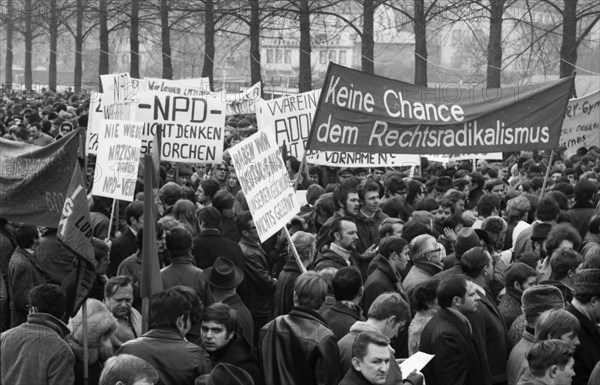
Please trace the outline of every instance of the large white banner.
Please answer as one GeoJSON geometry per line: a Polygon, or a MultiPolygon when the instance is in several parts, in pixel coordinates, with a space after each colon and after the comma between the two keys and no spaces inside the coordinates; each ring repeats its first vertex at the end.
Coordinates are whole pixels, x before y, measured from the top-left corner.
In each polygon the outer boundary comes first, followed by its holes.
{"type": "Polygon", "coordinates": [[[137,101],[137,96],[140,92],[140,84],[139,80],[130,78],[129,73],[118,73],[118,74],[100,75],[103,91],[103,101],[102,106],[104,113],[104,118],[114,120],[133,120],[135,112],[135,104],[137,101]]]}
{"type": "Polygon", "coordinates": [[[250,114],[256,112],[256,104],[261,98],[262,87],[260,82],[259,82],[238,94],[226,94],[227,108],[227,115],[242,114],[250,114]]]}
{"type": "Polygon", "coordinates": [[[580,98],[570,100],[568,104],[566,113],[561,132],[560,145],[567,148],[565,154],[570,157],[575,154],[578,148],[583,147],[589,147],[593,145],[600,146],[600,90],[596,92],[580,98]]]}
{"type": "Polygon", "coordinates": [[[92,195],[100,196],[127,201],[133,201],[139,163],[143,123],[130,121],[102,120],[100,125],[99,140],[99,145],[96,163],[92,195]]]}
{"type": "Polygon", "coordinates": [[[252,214],[261,242],[265,241],[285,226],[301,209],[295,193],[291,185],[289,177],[279,149],[276,144],[271,141],[265,132],[260,131],[232,147],[229,151],[236,173],[252,214]]]}
{"type": "Polygon", "coordinates": [[[204,87],[194,85],[196,84],[185,80],[174,80],[154,78],[145,78],[144,81],[146,91],[157,93],[166,93],[184,96],[198,96],[202,97],[212,93],[204,87]]]}
{"type": "Polygon", "coordinates": [[[222,161],[224,141],[225,114],[226,108],[225,103],[216,97],[199,97],[147,92],[139,95],[134,119],[144,123],[142,138],[142,154],[151,153],[152,142],[159,128],[162,136],[161,160],[188,163],[218,163],[222,161]]]}

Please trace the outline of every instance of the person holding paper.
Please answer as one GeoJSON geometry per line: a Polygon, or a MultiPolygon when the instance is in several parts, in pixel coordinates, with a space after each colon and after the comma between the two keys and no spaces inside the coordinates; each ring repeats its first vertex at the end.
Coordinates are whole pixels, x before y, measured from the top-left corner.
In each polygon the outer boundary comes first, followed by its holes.
{"type": "Polygon", "coordinates": [[[440,308],[437,313],[426,326],[422,333],[420,344],[421,351],[435,355],[431,362],[422,369],[427,385],[478,385],[491,384],[491,376],[485,360],[485,349],[473,334],[473,326],[466,316],[477,311],[480,299],[475,284],[462,275],[456,275],[443,278],[437,290],[437,297],[440,308]]]}

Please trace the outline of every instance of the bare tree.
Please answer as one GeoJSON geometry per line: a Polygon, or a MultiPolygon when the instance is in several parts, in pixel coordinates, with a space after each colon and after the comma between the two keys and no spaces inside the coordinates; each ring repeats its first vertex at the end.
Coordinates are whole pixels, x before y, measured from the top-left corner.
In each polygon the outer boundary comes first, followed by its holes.
{"type": "Polygon", "coordinates": [[[49,90],[56,90],[57,82],[57,51],[58,33],[57,0],[49,0],[48,4],[50,8],[49,29],[50,50],[49,59],[49,90]]]}
{"type": "Polygon", "coordinates": [[[170,35],[169,12],[169,5],[168,0],[161,0],[160,12],[161,16],[161,30],[162,52],[162,77],[166,79],[173,79],[173,70],[171,56],[172,52],[171,50],[170,35]]]}
{"type": "Polygon", "coordinates": [[[10,89],[12,88],[13,78],[12,70],[13,64],[13,38],[14,26],[13,22],[14,16],[14,5],[13,0],[7,0],[6,7],[5,27],[6,29],[6,44],[5,67],[5,80],[6,86],[10,89]]]}
{"type": "Polygon", "coordinates": [[[98,8],[100,28],[100,50],[99,71],[99,75],[109,74],[109,40],[108,17],[108,0],[99,0],[99,4],[98,8]]]}
{"type": "Polygon", "coordinates": [[[205,0],[205,23],[204,27],[205,35],[205,48],[204,61],[202,73],[202,77],[208,77],[210,82],[211,89],[213,89],[214,83],[213,85],[215,46],[214,42],[215,36],[215,32],[214,5],[213,0],[205,0]]]}
{"type": "Polygon", "coordinates": [[[500,88],[501,84],[502,50],[502,28],[505,0],[490,0],[490,31],[487,52],[488,63],[487,64],[487,88],[500,88]]]}
{"type": "Polygon", "coordinates": [[[139,15],[140,9],[140,0],[131,0],[131,14],[130,21],[131,19],[130,34],[130,75],[134,78],[140,78],[139,61],[139,27],[140,19],[139,15]]]}

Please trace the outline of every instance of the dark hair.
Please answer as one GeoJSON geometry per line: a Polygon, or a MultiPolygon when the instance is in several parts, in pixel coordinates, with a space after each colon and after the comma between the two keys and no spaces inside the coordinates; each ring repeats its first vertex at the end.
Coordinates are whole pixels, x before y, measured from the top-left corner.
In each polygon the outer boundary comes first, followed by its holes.
{"type": "Polygon", "coordinates": [[[551,221],[556,219],[560,211],[558,204],[553,198],[545,197],[540,199],[537,205],[536,210],[536,218],[541,221],[551,221]]]}
{"type": "Polygon", "coordinates": [[[552,227],[546,238],[546,249],[547,255],[552,255],[554,251],[558,248],[561,243],[565,240],[571,241],[573,244],[573,249],[579,250],[581,246],[581,237],[578,231],[571,225],[567,223],[560,223],[552,227]]]}
{"type": "Polygon", "coordinates": [[[412,179],[408,181],[407,185],[408,191],[406,199],[406,201],[410,203],[414,203],[415,198],[416,199],[417,195],[421,193],[424,187],[422,183],[416,180],[412,179]]]}
{"type": "Polygon", "coordinates": [[[253,219],[252,215],[251,215],[250,211],[241,211],[237,216],[235,220],[235,223],[238,230],[241,234],[242,231],[250,229],[250,223],[253,219]]]}
{"type": "Polygon", "coordinates": [[[379,191],[379,185],[374,181],[370,179],[366,179],[358,188],[359,199],[364,202],[365,194],[368,192],[377,192],[379,196],[380,189],[379,191]]]}
{"type": "Polygon", "coordinates": [[[546,197],[553,198],[558,203],[559,207],[560,210],[564,210],[565,211],[569,210],[569,200],[567,196],[562,192],[558,190],[547,191],[546,197]]]}
{"type": "Polygon", "coordinates": [[[547,340],[536,342],[527,354],[527,359],[531,373],[535,376],[539,377],[543,377],[549,367],[556,365],[563,369],[573,357],[574,351],[570,344],[561,340],[547,340]]]}
{"type": "MultiPolygon", "coordinates": [[[[139,250],[143,250],[143,237],[144,229],[140,228],[137,233],[136,238],[136,245],[139,250]]],[[[159,222],[157,222],[156,225],[156,235],[157,239],[162,238],[164,234],[164,229],[163,225],[159,222]]]]}
{"type": "Polygon", "coordinates": [[[340,233],[342,229],[342,222],[346,221],[348,222],[355,223],[355,222],[354,218],[345,216],[344,217],[340,217],[335,219],[332,223],[329,232],[329,237],[332,243],[335,239],[334,233],[340,233]]]}
{"type": "Polygon", "coordinates": [[[557,338],[565,334],[570,333],[578,334],[580,329],[580,323],[576,316],[564,309],[550,309],[542,312],[535,324],[535,337],[538,341],[551,339],[552,337],[557,338]]]}
{"type": "Polygon", "coordinates": [[[418,201],[414,207],[415,211],[429,211],[438,209],[440,206],[438,202],[435,199],[431,198],[425,198],[423,199],[418,201]]]}
{"type": "Polygon", "coordinates": [[[317,201],[325,191],[325,189],[321,186],[317,184],[311,184],[308,188],[306,194],[307,203],[314,206],[317,201]]]}
{"type": "Polygon", "coordinates": [[[35,225],[29,224],[21,224],[16,226],[15,233],[15,239],[18,246],[25,249],[32,247],[34,245],[35,241],[39,237],[39,233],[38,229],[35,225]]]}
{"type": "Polygon", "coordinates": [[[67,300],[65,291],[59,286],[52,284],[44,284],[33,287],[29,292],[28,297],[30,306],[36,308],[38,312],[49,314],[59,319],[63,317],[67,309],[67,300]]]}
{"type": "Polygon", "coordinates": [[[177,329],[177,319],[183,315],[186,323],[189,319],[191,311],[191,304],[180,292],[172,288],[154,295],[150,299],[150,309],[149,328],[153,329],[157,328],[162,329],[177,329]]]}
{"type": "Polygon", "coordinates": [[[379,246],[379,252],[385,259],[389,259],[390,255],[394,252],[400,253],[409,245],[407,241],[401,237],[396,235],[396,236],[392,235],[381,239],[379,246]]]}
{"type": "Polygon", "coordinates": [[[188,286],[182,285],[177,285],[169,288],[176,291],[184,296],[191,306],[190,317],[192,324],[195,324],[203,319],[202,317],[204,309],[204,305],[197,292],[192,288],[188,286]]]}
{"type": "Polygon", "coordinates": [[[139,221],[140,216],[144,215],[143,214],[144,204],[142,201],[134,201],[127,206],[125,210],[125,218],[128,225],[131,225],[131,217],[133,217],[137,220],[139,221]]]}
{"type": "Polygon", "coordinates": [[[202,314],[202,322],[213,322],[221,324],[224,326],[228,334],[232,332],[237,332],[240,328],[237,316],[236,311],[226,304],[222,303],[213,303],[204,309],[204,311],[202,314]]]}
{"type": "Polygon", "coordinates": [[[449,308],[452,306],[452,302],[455,297],[465,298],[467,287],[467,277],[460,275],[452,275],[443,278],[440,283],[437,289],[436,294],[438,301],[439,306],[442,308],[449,308]]]}
{"type": "Polygon", "coordinates": [[[494,194],[487,194],[482,196],[479,200],[477,204],[477,212],[480,216],[487,217],[492,215],[494,209],[500,210],[501,200],[494,194]]]}
{"type": "Polygon", "coordinates": [[[313,310],[318,310],[322,305],[328,292],[328,285],[324,278],[319,275],[319,273],[313,271],[309,271],[302,274],[296,278],[294,289],[297,300],[296,306],[304,307],[313,310]]]}
{"type": "Polygon", "coordinates": [[[410,243],[415,238],[420,235],[426,234],[430,234],[430,230],[428,226],[416,220],[412,219],[406,222],[402,230],[402,236],[406,241],[410,243]]]}
{"type": "Polygon", "coordinates": [[[576,202],[583,202],[592,201],[595,195],[598,191],[598,186],[593,182],[589,180],[585,179],[580,179],[575,186],[575,192],[574,190],[575,198],[576,202]]]}
{"type": "Polygon", "coordinates": [[[457,227],[458,225],[462,225],[463,224],[462,215],[457,213],[456,213],[445,218],[442,224],[443,228],[449,227],[447,228],[453,229],[457,227]]]}
{"type": "Polygon", "coordinates": [[[387,196],[402,192],[406,192],[408,189],[407,183],[398,175],[393,175],[384,180],[384,185],[387,196]]]}
{"type": "Polygon", "coordinates": [[[469,175],[471,179],[471,183],[479,185],[477,187],[483,189],[485,184],[485,180],[483,176],[480,172],[473,172],[469,174],[469,175]]]}
{"type": "Polygon", "coordinates": [[[174,227],[167,231],[166,238],[166,244],[167,248],[174,256],[178,256],[185,255],[192,250],[193,239],[192,235],[190,231],[184,227],[179,225],[174,227]]]}
{"type": "Polygon", "coordinates": [[[219,192],[220,187],[219,183],[215,180],[211,178],[203,181],[200,184],[204,193],[204,195],[208,197],[212,200],[217,192],[218,190],[219,192]]]}
{"type": "Polygon", "coordinates": [[[369,345],[372,344],[383,347],[387,347],[390,343],[390,339],[384,335],[379,332],[373,331],[362,331],[356,338],[353,343],[352,348],[352,357],[355,357],[361,360],[367,355],[369,345]]]}
{"type": "Polygon", "coordinates": [[[92,239],[92,243],[94,252],[94,256],[95,260],[99,262],[103,259],[109,257],[110,249],[109,245],[104,241],[100,239],[93,237],[92,239]]]}
{"type": "Polygon", "coordinates": [[[339,269],[335,274],[332,281],[332,285],[335,298],[338,301],[348,301],[352,300],[358,296],[363,285],[362,277],[360,271],[354,267],[347,266],[339,269]]]}
{"type": "Polygon", "coordinates": [[[393,233],[394,229],[393,228],[394,225],[399,224],[404,225],[404,221],[398,218],[390,217],[388,217],[383,220],[380,225],[378,230],[380,238],[381,239],[385,238],[386,237],[388,233],[393,233]]]}
{"type": "Polygon", "coordinates": [[[131,277],[124,275],[116,276],[109,279],[105,285],[104,290],[104,294],[105,298],[111,298],[115,294],[118,289],[122,287],[133,286],[131,277]]]}
{"type": "Polygon", "coordinates": [[[291,168],[293,172],[298,173],[301,164],[300,162],[296,157],[292,156],[288,156],[286,160],[286,163],[288,160],[290,164],[290,168],[291,168]]]}
{"type": "Polygon", "coordinates": [[[440,280],[436,279],[430,279],[420,283],[415,287],[413,294],[413,304],[412,308],[418,311],[425,311],[431,308],[430,304],[432,304],[436,299],[436,293],[440,283],[440,280]]]}
{"type": "Polygon", "coordinates": [[[336,210],[344,208],[348,199],[348,195],[353,193],[357,193],[357,189],[350,185],[343,183],[336,187],[333,192],[333,199],[335,204],[336,210]]]}
{"type": "Polygon", "coordinates": [[[368,310],[368,318],[372,318],[379,321],[387,319],[395,315],[397,322],[410,320],[411,316],[409,304],[396,292],[387,292],[379,295],[373,302],[368,310]]]}
{"type": "Polygon", "coordinates": [[[555,280],[561,280],[568,276],[568,272],[571,271],[574,273],[579,265],[582,264],[583,260],[582,256],[574,250],[565,248],[557,248],[552,254],[550,258],[551,274],[550,279],[555,280]]]}
{"type": "Polygon", "coordinates": [[[469,277],[475,278],[481,275],[484,268],[489,264],[491,257],[488,251],[484,247],[478,246],[470,249],[463,254],[460,260],[460,265],[464,274],[469,277]]]}
{"type": "Polygon", "coordinates": [[[529,277],[536,277],[536,272],[535,268],[525,263],[521,262],[516,262],[506,271],[505,280],[505,287],[510,288],[514,287],[514,282],[518,282],[520,286],[521,285],[526,282],[529,277]]]}
{"type": "Polygon", "coordinates": [[[128,354],[120,354],[117,356],[110,357],[105,363],[99,379],[99,385],[115,385],[119,380],[125,385],[132,385],[137,381],[145,379],[152,383],[158,382],[159,378],[158,372],[148,362],[141,358],[128,354]]]}
{"type": "Polygon", "coordinates": [[[401,217],[404,213],[404,203],[401,198],[395,196],[384,200],[380,207],[382,212],[392,218],[397,218],[401,217]]]}

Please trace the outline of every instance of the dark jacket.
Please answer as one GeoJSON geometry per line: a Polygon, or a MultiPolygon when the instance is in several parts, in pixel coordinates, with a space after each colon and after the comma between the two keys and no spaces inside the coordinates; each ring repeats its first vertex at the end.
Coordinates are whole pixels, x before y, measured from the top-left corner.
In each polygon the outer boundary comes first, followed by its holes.
{"type": "Polygon", "coordinates": [[[137,252],[136,237],[129,226],[127,229],[118,237],[113,241],[110,252],[110,261],[107,274],[110,277],[116,276],[117,274],[120,263],[128,257],[137,252]]]}
{"type": "Polygon", "coordinates": [[[173,258],[170,265],[161,270],[161,276],[164,290],[177,285],[182,285],[187,286],[195,290],[205,307],[213,303],[214,303],[214,298],[202,270],[194,266],[194,258],[190,255],[185,256],[178,256],[173,258]]]}
{"type": "Polygon", "coordinates": [[[258,385],[262,384],[262,380],[259,369],[257,357],[253,352],[252,344],[242,335],[236,333],[232,340],[225,346],[219,350],[209,354],[213,368],[219,363],[226,363],[234,365],[246,371],[251,376],[254,381],[254,385],[258,385]]]}
{"type": "Polygon", "coordinates": [[[583,240],[586,235],[588,231],[590,221],[596,212],[595,207],[591,202],[585,202],[577,201],[573,206],[568,212],[571,218],[571,224],[578,230],[581,237],[583,240]]]}
{"type": "Polygon", "coordinates": [[[8,280],[11,315],[11,328],[19,325],[27,321],[29,300],[28,296],[29,292],[33,287],[46,283],[44,272],[38,261],[37,257],[21,247],[17,247],[12,256],[9,263],[8,280]]]}
{"type": "Polygon", "coordinates": [[[251,345],[254,346],[254,326],[252,316],[249,310],[243,302],[238,294],[235,294],[225,299],[221,302],[228,305],[231,309],[235,310],[242,333],[246,336],[251,345]]]}
{"type": "Polygon", "coordinates": [[[376,298],[381,294],[387,292],[394,292],[399,293],[406,302],[410,305],[410,300],[403,287],[400,278],[394,273],[393,269],[388,260],[384,258],[379,258],[377,262],[377,268],[369,276],[364,284],[364,290],[361,307],[367,311],[376,298]]]}
{"type": "Polygon", "coordinates": [[[477,204],[479,200],[485,193],[483,190],[483,186],[478,186],[478,188],[474,190],[470,191],[465,207],[466,210],[475,210],[477,206],[477,204]]]}
{"type": "MultiPolygon", "coordinates": [[[[325,248],[314,264],[314,270],[319,271],[331,267],[338,269],[349,266],[345,259],[334,251],[329,248],[325,248]]],[[[350,262],[350,266],[354,266],[358,267],[357,260],[354,253],[352,253],[349,260],[350,262]]]]}
{"type": "Polygon", "coordinates": [[[341,377],[339,370],[339,353],[336,338],[324,319],[315,311],[296,307],[287,315],[281,316],[270,322],[261,329],[259,346],[260,356],[260,363],[266,385],[276,385],[280,384],[293,385],[337,385],[341,377]]]}
{"type": "Polygon", "coordinates": [[[152,329],[139,338],[124,343],[119,350],[119,354],[132,354],[147,361],[158,371],[160,379],[157,385],[170,385],[193,384],[196,377],[210,373],[212,367],[209,356],[203,348],[183,339],[177,331],[164,329],[152,329]]]}
{"type": "Polygon", "coordinates": [[[232,240],[224,236],[222,232],[218,229],[204,229],[194,240],[192,254],[196,261],[196,266],[202,269],[206,269],[212,266],[215,260],[221,256],[226,258],[233,262],[238,267],[243,268],[243,256],[240,246],[232,240]]]}
{"type": "Polygon", "coordinates": [[[270,270],[266,253],[259,244],[252,243],[244,238],[239,242],[244,258],[244,269],[245,277],[244,281],[238,289],[241,298],[252,314],[253,318],[268,317],[272,316],[274,305],[274,295],[276,287],[276,282],[269,274],[270,270]]]}
{"type": "Polygon", "coordinates": [[[329,233],[332,223],[338,218],[343,217],[337,211],[322,225],[317,234],[316,241],[316,248],[317,254],[323,250],[323,248],[331,243],[331,239],[329,233]]]}
{"type": "MultiPolygon", "coordinates": [[[[358,255],[362,254],[372,245],[378,246],[380,241],[379,230],[380,225],[384,219],[388,218],[388,215],[384,214],[380,209],[371,217],[365,216],[362,211],[359,211],[356,220],[357,231],[359,238],[356,251],[358,255]]],[[[367,276],[367,270],[370,260],[360,260],[359,264],[364,276],[367,276]]]]}
{"type": "Polygon", "coordinates": [[[595,324],[585,315],[578,311],[573,305],[568,305],[567,310],[577,317],[580,323],[580,329],[578,335],[580,342],[575,351],[574,358],[575,363],[573,368],[575,372],[571,385],[584,385],[588,384],[588,380],[594,367],[600,360],[600,328],[595,324]]]}
{"type": "Polygon", "coordinates": [[[521,303],[522,292],[513,287],[507,287],[506,292],[502,297],[498,306],[498,309],[504,321],[508,329],[517,317],[522,314],[521,303]]]}
{"type": "Polygon", "coordinates": [[[371,385],[371,384],[361,373],[357,371],[353,368],[351,368],[345,375],[339,385],[371,385]]]}
{"type": "Polygon", "coordinates": [[[339,340],[349,332],[351,326],[357,321],[364,321],[364,318],[362,314],[362,310],[359,306],[355,306],[352,308],[334,299],[334,297],[328,296],[325,302],[319,311],[321,315],[326,321],[330,328],[334,333],[335,337],[339,340]]]}
{"type": "Polygon", "coordinates": [[[475,385],[490,384],[491,380],[483,375],[486,371],[485,363],[481,358],[485,353],[483,347],[477,342],[468,328],[461,320],[448,309],[441,308],[426,326],[423,331],[420,343],[420,350],[426,353],[435,354],[434,358],[422,369],[427,385],[475,385]]]}
{"type": "Polygon", "coordinates": [[[74,270],[74,257],[57,238],[57,233],[56,229],[48,229],[43,234],[35,251],[36,256],[43,271],[47,282],[60,285],[71,271],[74,270]]]}
{"type": "Polygon", "coordinates": [[[293,296],[295,280],[301,273],[300,269],[294,257],[289,257],[280,274],[277,281],[276,286],[275,300],[274,317],[281,315],[288,314],[290,310],[294,307],[293,296]]]}

